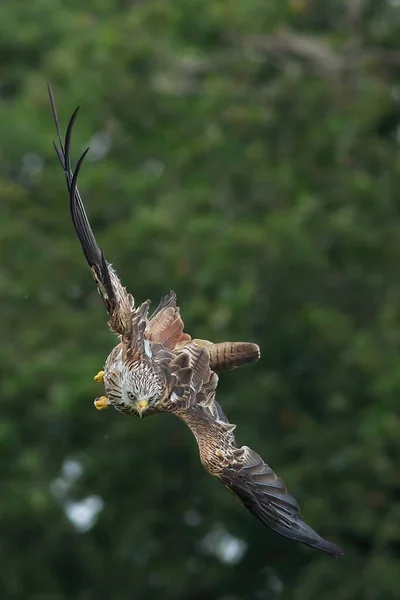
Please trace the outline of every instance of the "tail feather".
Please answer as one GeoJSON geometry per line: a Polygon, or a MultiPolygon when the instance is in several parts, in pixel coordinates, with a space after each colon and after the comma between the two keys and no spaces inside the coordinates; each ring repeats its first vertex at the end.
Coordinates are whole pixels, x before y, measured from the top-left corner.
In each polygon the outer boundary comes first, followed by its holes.
{"type": "MultiPolygon", "coordinates": [[[[210,359],[210,367],[214,372],[219,373],[246,365],[257,361],[260,357],[260,351],[258,345],[253,343],[241,342],[222,342],[220,343],[208,343],[206,347],[209,353],[210,359]]],[[[203,340],[193,340],[200,345],[205,345],[203,340]]]]}

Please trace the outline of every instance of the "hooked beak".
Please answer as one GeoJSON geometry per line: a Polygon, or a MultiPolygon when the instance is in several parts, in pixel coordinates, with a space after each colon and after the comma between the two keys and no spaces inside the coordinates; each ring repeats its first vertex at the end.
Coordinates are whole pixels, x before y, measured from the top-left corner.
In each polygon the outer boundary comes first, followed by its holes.
{"type": "Polygon", "coordinates": [[[148,400],[141,400],[140,402],[136,404],[136,408],[140,418],[143,418],[144,413],[146,410],[148,406],[148,400]]]}

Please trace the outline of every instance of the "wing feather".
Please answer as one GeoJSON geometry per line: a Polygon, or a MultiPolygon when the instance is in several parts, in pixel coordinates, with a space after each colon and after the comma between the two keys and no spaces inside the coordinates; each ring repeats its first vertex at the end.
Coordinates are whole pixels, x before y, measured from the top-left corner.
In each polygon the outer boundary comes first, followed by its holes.
{"type": "MultiPolygon", "coordinates": [[[[207,379],[203,377],[204,383],[197,392],[193,392],[186,410],[177,415],[190,427],[198,443],[201,461],[206,470],[216,477],[238,498],[245,508],[266,526],[275,532],[333,556],[339,556],[344,553],[338,546],[325,540],[302,520],[298,503],[292,495],[288,492],[284,483],[262,459],[259,455],[247,446],[237,447],[233,432],[235,425],[229,423],[220,406],[215,400],[215,394],[218,381],[217,375],[210,370],[211,376],[207,379]]],[[[209,353],[203,348],[206,353],[209,362],[209,353]]]]}
{"type": "Polygon", "coordinates": [[[182,346],[192,340],[189,334],[183,332],[184,327],[184,323],[181,317],[179,308],[176,304],[176,293],[170,290],[170,293],[163,298],[154,312],[149,321],[148,339],[154,342],[162,343],[168,349],[173,350],[178,346],[182,346]]]}
{"type": "Polygon", "coordinates": [[[73,126],[78,113],[79,107],[76,108],[69,122],[65,138],[63,143],[54,97],[50,85],[48,85],[49,95],[60,147],[53,143],[57,156],[64,171],[69,192],[71,217],[85,256],[90,268],[109,315],[109,325],[112,330],[121,335],[126,339],[132,339],[132,313],[134,309],[134,299],[122,285],[115,271],[105,258],[97,243],[89,222],[77,185],[77,181],[80,170],[88,149],[81,155],[74,172],[72,171],[70,153],[73,126]]]}
{"type": "Polygon", "coordinates": [[[244,446],[238,450],[242,455],[240,461],[233,461],[220,472],[219,479],[228,488],[255,517],[272,530],[282,535],[334,556],[342,555],[343,551],[336,545],[323,539],[308,525],[301,518],[299,505],[296,500],[287,490],[283,482],[263,460],[260,456],[248,447],[244,446]]]}

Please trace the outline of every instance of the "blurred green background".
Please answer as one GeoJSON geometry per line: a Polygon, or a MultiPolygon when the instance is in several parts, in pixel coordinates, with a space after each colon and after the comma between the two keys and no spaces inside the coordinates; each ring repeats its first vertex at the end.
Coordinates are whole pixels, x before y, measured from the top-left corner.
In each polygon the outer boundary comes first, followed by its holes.
{"type": "Polygon", "coordinates": [[[15,600],[152,600],[287,600],[374,600],[399,598],[400,522],[400,211],[399,202],[400,76],[400,8],[397,0],[136,0],[21,0],[0,3],[0,292],[1,296],[0,543],[0,598],[15,600]],[[102,389],[92,380],[115,341],[105,325],[106,315],[71,225],[64,178],[51,144],[55,136],[45,83],[53,85],[63,128],[77,103],[82,105],[73,142],[74,158],[89,144],[91,149],[81,174],[80,189],[102,248],[138,301],[151,297],[154,305],[171,287],[176,290],[188,331],[197,338],[256,341],[262,348],[261,362],[221,377],[218,398],[231,421],[238,424],[237,442],[250,445],[272,465],[301,504],[303,518],[327,538],[343,546],[346,555],[337,562],[265,530],[199,464],[197,446],[188,429],[167,415],[138,421],[111,411],[95,412],[92,402],[102,389]]]}

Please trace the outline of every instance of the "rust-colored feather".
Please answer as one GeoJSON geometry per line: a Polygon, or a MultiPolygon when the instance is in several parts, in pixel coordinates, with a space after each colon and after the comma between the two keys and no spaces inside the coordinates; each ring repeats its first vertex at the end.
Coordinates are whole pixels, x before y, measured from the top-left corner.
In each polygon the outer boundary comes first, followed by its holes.
{"type": "Polygon", "coordinates": [[[150,319],[149,324],[149,328],[147,336],[150,341],[162,343],[168,349],[174,350],[178,344],[182,344],[182,342],[189,342],[191,338],[188,334],[183,333],[184,323],[181,317],[179,307],[176,306],[176,297],[174,292],[170,292],[170,294],[163,298],[156,310],[150,319]]]}

